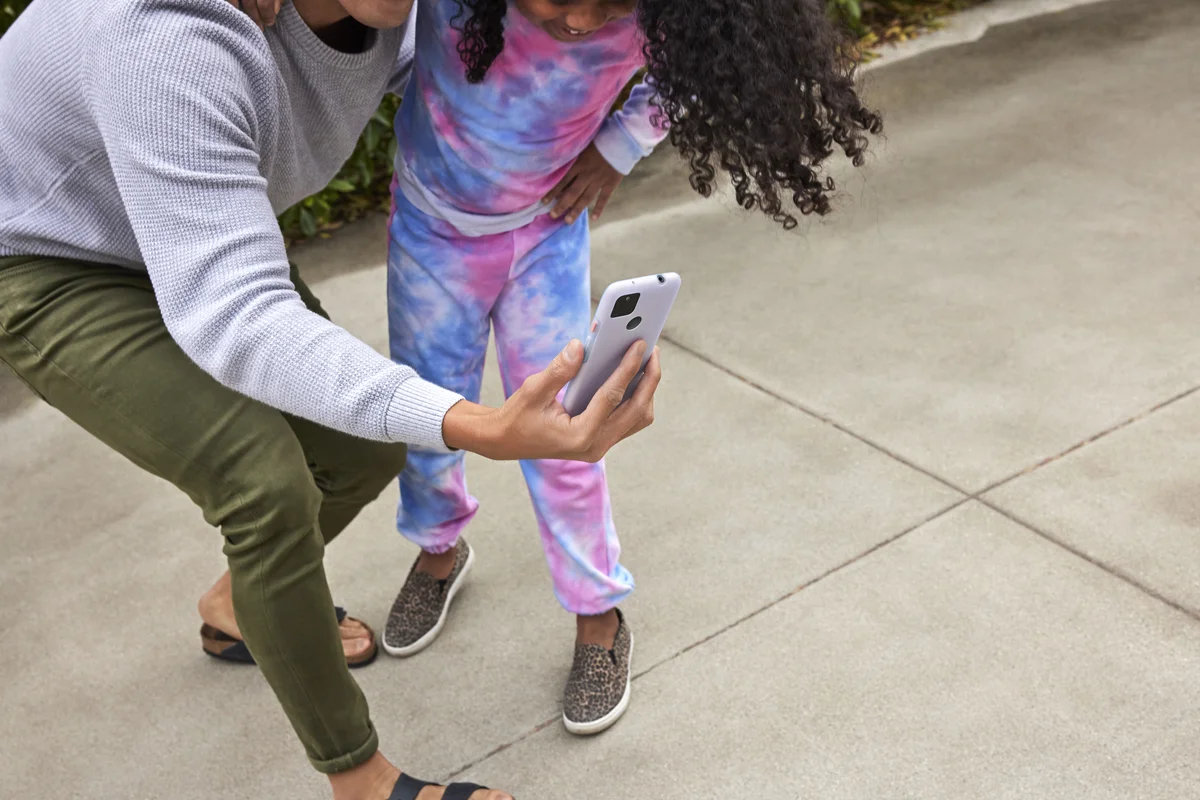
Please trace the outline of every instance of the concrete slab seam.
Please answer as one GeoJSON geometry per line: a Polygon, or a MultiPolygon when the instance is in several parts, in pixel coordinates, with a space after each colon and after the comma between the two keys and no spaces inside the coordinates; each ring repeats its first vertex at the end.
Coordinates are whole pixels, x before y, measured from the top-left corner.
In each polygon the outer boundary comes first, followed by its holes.
{"type": "Polygon", "coordinates": [[[901,464],[923,475],[968,498],[973,497],[972,493],[956,485],[949,480],[907,459],[884,446],[853,430],[822,413],[807,407],[721,364],[710,357],[682,343],[665,333],[660,339],[683,351],[711,367],[779,402],[855,439],[901,464]]]}
{"type": "MultiPolygon", "coordinates": [[[[663,658],[633,675],[631,681],[637,681],[664,665],[714,640],[820,582],[836,574],[915,531],[970,502],[973,498],[964,496],[895,534],[881,541],[794,588],[777,598],[751,611],[740,618],[663,658]]],[[[443,783],[459,779],[464,773],[494,756],[514,746],[560,720],[562,714],[557,714],[510,741],[500,745],[473,761],[458,768],[443,778],[443,783]]]]}
{"type": "Polygon", "coordinates": [[[1022,477],[1033,473],[1117,432],[1149,417],[1155,413],[1191,396],[1200,390],[1200,385],[1188,389],[1172,397],[1091,436],[1061,451],[994,483],[975,493],[971,496],[978,498],[1022,477]]]}
{"type": "MultiPolygon", "coordinates": [[[[977,502],[1042,539],[1127,584],[1195,621],[1200,622],[1200,615],[1118,570],[1063,542],[1047,532],[983,498],[974,496],[962,498],[898,533],[876,544],[718,630],[686,646],[635,674],[631,680],[637,681],[664,665],[720,637],[768,610],[777,606],[801,592],[857,563],[930,523],[971,502],[977,502]]],[[[477,766],[546,729],[560,720],[561,714],[556,714],[517,737],[496,747],[472,761],[459,767],[441,779],[443,783],[452,782],[477,766]]]]}
{"type": "Polygon", "coordinates": [[[1056,537],[1047,531],[1033,524],[991,501],[981,497],[977,497],[972,499],[1052,544],[1109,574],[1156,600],[1185,615],[1195,621],[1200,622],[1200,614],[1166,596],[1116,567],[1098,559],[1056,537]]]}
{"type": "MultiPolygon", "coordinates": [[[[986,506],[1082,559],[1086,562],[1194,619],[1200,620],[1199,615],[1141,583],[1131,576],[1066,544],[1044,531],[1018,518],[984,498],[984,495],[1020,477],[1031,474],[1043,467],[1056,462],[1197,393],[1200,389],[1200,385],[1194,386],[1082,440],[1065,449],[978,491],[970,492],[959,487],[949,480],[904,458],[900,455],[826,416],[804,406],[744,376],[664,334],[662,339],[706,364],[783,404],[829,426],[892,459],[965,496],[951,508],[970,500],[977,500],[986,506]]],[[[901,537],[903,533],[858,556],[862,557],[901,537]]],[[[678,655],[709,640],[711,636],[679,651],[678,655]]],[[[747,619],[782,601],[785,597],[749,615],[747,619]]]]}
{"type": "Polygon", "coordinates": [[[1070,546],[986,500],[984,495],[1020,477],[1031,474],[1082,449],[1197,393],[1200,386],[1195,386],[1099,432],[1045,459],[976,492],[969,492],[958,487],[949,480],[911,462],[887,448],[833,420],[763,386],[718,363],[712,359],[664,335],[663,339],[712,367],[786,405],[836,429],[904,465],[965,496],[955,507],[969,500],[976,500],[1036,534],[1054,543],[1096,567],[1199,621],[1200,616],[1139,582],[1131,576],[1070,546]]]}

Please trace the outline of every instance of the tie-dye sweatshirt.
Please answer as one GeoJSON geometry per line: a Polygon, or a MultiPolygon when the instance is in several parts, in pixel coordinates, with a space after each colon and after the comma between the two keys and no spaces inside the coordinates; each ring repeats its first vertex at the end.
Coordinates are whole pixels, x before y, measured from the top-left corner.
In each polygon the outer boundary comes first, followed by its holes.
{"type": "Polygon", "coordinates": [[[611,22],[585,41],[561,43],[523,16],[510,2],[505,21],[505,47],[480,84],[469,84],[457,47],[460,35],[451,22],[461,12],[457,0],[422,0],[418,1],[415,68],[396,122],[399,145],[396,161],[399,184],[407,199],[423,211],[447,221],[468,236],[515,230],[549,209],[541,201],[591,142],[619,172],[626,174],[664,138],[667,130],[654,124],[653,90],[647,83],[638,84],[620,111],[610,114],[613,102],[644,62],[641,35],[633,16],[611,22]]]}

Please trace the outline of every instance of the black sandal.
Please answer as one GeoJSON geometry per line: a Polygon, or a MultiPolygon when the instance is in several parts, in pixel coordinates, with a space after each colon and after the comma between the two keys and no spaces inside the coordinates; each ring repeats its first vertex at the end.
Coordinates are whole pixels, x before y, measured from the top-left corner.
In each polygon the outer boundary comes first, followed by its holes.
{"type": "MultiPolygon", "coordinates": [[[[255,661],[244,641],[236,638],[208,624],[203,624],[200,631],[204,652],[217,659],[236,663],[254,665],[255,661]]],[[[375,660],[379,650],[374,631],[360,620],[351,619],[361,623],[371,635],[371,646],[368,651],[357,656],[347,658],[347,666],[352,669],[367,666],[375,660]]],[[[347,611],[339,606],[334,608],[339,626],[347,617],[347,611]]]]}
{"type": "MultiPolygon", "coordinates": [[[[423,781],[402,773],[398,779],[388,800],[415,800],[422,789],[428,786],[440,786],[440,784],[423,781]]],[[[452,783],[447,786],[442,800],[468,800],[474,792],[488,789],[486,787],[470,783],[452,783]]]]}

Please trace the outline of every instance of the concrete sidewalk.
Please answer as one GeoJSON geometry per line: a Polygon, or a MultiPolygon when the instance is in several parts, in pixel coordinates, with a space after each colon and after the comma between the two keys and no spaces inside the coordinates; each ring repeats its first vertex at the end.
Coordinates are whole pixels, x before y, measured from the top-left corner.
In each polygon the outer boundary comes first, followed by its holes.
{"type": "MultiPolygon", "coordinates": [[[[1200,166],[1193,135],[1200,127],[1200,4],[1190,0],[1106,2],[993,29],[978,43],[925,54],[868,75],[871,100],[887,112],[888,142],[865,175],[851,179],[838,217],[788,234],[720,203],[695,200],[671,154],[657,156],[628,183],[594,240],[595,283],[673,268],[686,280],[669,329],[657,425],[610,458],[616,516],[639,591],[627,609],[638,640],[633,706],[619,726],[595,740],[571,739],[556,722],[574,626],[552,597],[529,505],[517,467],[474,460],[470,480],[484,507],[471,530],[479,570],[437,646],[410,661],[383,660],[360,674],[388,753],[419,776],[461,776],[509,789],[522,800],[637,798],[819,798],[823,800],[1030,798],[1189,800],[1200,795],[1200,284],[1200,166]]],[[[222,568],[218,539],[186,500],[94,442],[7,377],[0,378],[0,763],[0,797],[179,798],[324,797],[266,686],[255,671],[213,664],[199,652],[194,600],[222,568]]],[[[335,318],[382,350],[384,229],[377,220],[296,254],[335,318]]],[[[378,626],[414,553],[392,530],[394,490],[365,513],[328,553],[335,598],[378,626]]]]}

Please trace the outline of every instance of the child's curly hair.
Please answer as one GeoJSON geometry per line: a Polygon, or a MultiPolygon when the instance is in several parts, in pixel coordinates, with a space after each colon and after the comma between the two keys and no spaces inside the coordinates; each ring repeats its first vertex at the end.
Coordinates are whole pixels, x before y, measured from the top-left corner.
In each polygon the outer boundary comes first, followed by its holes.
{"type": "MultiPolygon", "coordinates": [[[[783,207],[788,196],[801,214],[826,215],[831,209],[830,196],[836,189],[833,178],[821,175],[821,167],[837,146],[856,167],[863,164],[869,135],[882,132],[882,118],[864,105],[855,88],[853,47],[826,14],[825,0],[637,0],[637,21],[644,35],[648,79],[658,93],[657,107],[670,126],[670,140],[691,166],[691,185],[703,196],[712,195],[718,167],[729,174],[739,204],[746,209],[758,208],[786,228],[796,227],[797,219],[783,207]]],[[[508,0],[456,0],[463,11],[453,24],[462,32],[458,49],[470,82],[481,82],[504,46],[504,19],[508,0]]]]}

